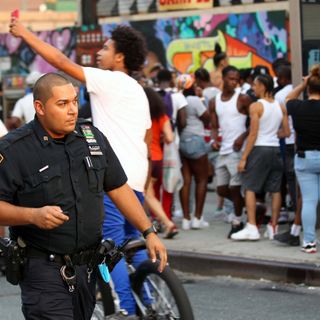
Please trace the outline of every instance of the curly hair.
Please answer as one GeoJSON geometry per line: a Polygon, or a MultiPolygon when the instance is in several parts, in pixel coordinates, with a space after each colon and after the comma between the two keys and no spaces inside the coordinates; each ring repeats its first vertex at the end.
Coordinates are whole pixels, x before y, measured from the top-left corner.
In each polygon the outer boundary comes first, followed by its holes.
{"type": "Polygon", "coordinates": [[[130,74],[135,71],[139,71],[141,70],[146,59],[147,52],[145,40],[141,33],[128,26],[121,25],[117,27],[112,31],[111,36],[112,40],[114,41],[116,53],[123,53],[124,57],[124,63],[130,74]]]}

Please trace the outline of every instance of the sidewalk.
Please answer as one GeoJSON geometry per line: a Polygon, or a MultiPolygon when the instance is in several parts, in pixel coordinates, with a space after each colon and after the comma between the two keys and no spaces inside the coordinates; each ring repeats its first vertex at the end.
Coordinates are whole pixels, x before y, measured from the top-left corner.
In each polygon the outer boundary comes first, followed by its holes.
{"type": "MultiPolygon", "coordinates": [[[[230,275],[248,278],[258,279],[262,278],[270,280],[300,283],[305,283],[309,285],[320,285],[320,252],[313,254],[307,254],[300,251],[300,247],[293,247],[285,246],[275,241],[263,238],[264,229],[261,227],[261,239],[258,241],[246,241],[238,242],[227,239],[227,235],[230,230],[231,226],[223,221],[213,219],[213,213],[216,207],[215,202],[216,194],[208,191],[204,211],[204,218],[211,223],[209,229],[185,231],[181,230],[178,236],[172,240],[164,240],[166,246],[169,251],[169,261],[172,266],[183,271],[196,273],[206,275],[230,275]]],[[[283,225],[280,230],[285,230],[290,227],[287,225],[283,225]]],[[[181,227],[181,218],[176,220],[178,226],[181,227]]]]}

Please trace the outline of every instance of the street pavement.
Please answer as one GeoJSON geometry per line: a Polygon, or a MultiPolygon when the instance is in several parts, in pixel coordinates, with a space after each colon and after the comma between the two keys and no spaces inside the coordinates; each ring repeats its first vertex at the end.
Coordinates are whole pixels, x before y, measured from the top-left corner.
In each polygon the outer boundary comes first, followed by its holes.
{"type": "MultiPolygon", "coordinates": [[[[257,279],[265,278],[271,280],[300,283],[304,283],[310,285],[320,285],[320,252],[313,254],[308,254],[300,251],[300,247],[292,247],[283,245],[276,241],[267,239],[263,237],[265,226],[260,227],[261,240],[257,241],[234,241],[227,239],[227,235],[231,228],[230,224],[224,222],[222,218],[217,218],[214,214],[216,206],[216,194],[208,191],[204,209],[204,218],[210,223],[210,227],[206,229],[185,231],[181,230],[177,237],[171,240],[164,240],[166,246],[169,251],[169,261],[172,266],[183,271],[196,273],[204,275],[229,275],[257,279]]],[[[180,227],[182,218],[175,217],[176,224],[180,227]]],[[[288,224],[280,226],[282,231],[290,229],[288,224]]]]}

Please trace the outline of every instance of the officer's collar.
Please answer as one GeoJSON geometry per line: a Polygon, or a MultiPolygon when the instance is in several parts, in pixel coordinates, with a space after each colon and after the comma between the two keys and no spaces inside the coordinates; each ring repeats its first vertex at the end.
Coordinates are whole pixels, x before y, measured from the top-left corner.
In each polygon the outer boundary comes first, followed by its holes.
{"type": "MultiPolygon", "coordinates": [[[[33,122],[34,131],[37,136],[39,140],[42,144],[43,146],[47,146],[48,144],[52,143],[54,139],[53,139],[43,127],[37,117],[36,115],[33,122]]],[[[68,143],[72,141],[78,136],[82,137],[81,133],[79,133],[79,129],[76,127],[74,131],[67,135],[65,142],[68,143]]]]}

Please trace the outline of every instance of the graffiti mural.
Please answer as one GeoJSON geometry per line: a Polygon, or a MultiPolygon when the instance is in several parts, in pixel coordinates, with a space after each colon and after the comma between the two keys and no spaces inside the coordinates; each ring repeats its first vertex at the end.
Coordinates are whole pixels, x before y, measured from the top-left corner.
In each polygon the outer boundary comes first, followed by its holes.
{"type": "MultiPolygon", "coordinates": [[[[182,73],[191,72],[202,66],[210,70],[214,69],[212,60],[215,43],[219,43],[224,51],[228,54],[231,64],[241,68],[247,68],[262,64],[270,68],[273,61],[278,58],[288,57],[288,32],[286,28],[286,11],[275,11],[273,12],[262,12],[239,14],[206,15],[131,22],[131,26],[140,31],[145,35],[148,47],[150,51],[148,63],[150,67],[158,62],[165,66],[177,70],[182,73]]],[[[115,24],[102,25],[104,35],[108,37],[115,24]]]]}
{"type": "MultiPolygon", "coordinates": [[[[174,69],[182,73],[191,72],[202,66],[209,70],[213,69],[212,58],[214,54],[215,43],[219,43],[229,57],[231,64],[241,68],[248,68],[261,64],[271,67],[272,62],[277,58],[283,57],[288,58],[288,36],[286,16],[285,11],[274,11],[270,12],[261,12],[238,14],[207,15],[140,21],[125,22],[145,35],[149,51],[147,69],[160,62],[164,66],[174,69]]],[[[39,37],[59,49],[73,60],[86,65],[94,65],[96,51],[101,47],[104,39],[109,37],[116,24],[101,25],[102,35],[99,28],[87,30],[72,28],[65,28],[60,30],[37,32],[39,37]]],[[[32,70],[38,70],[43,73],[55,70],[28,47],[21,39],[17,39],[8,34],[0,34],[0,58],[10,56],[11,65],[15,68],[15,72],[26,73],[32,70]]]]}
{"type": "MultiPolygon", "coordinates": [[[[11,66],[15,72],[22,73],[28,73],[33,70],[37,70],[42,73],[45,73],[55,71],[55,69],[34,52],[28,45],[19,38],[14,37],[9,34],[0,34],[0,58],[10,56],[11,62],[11,66]]],[[[76,58],[75,50],[76,42],[76,30],[73,28],[64,28],[59,30],[36,32],[37,36],[43,40],[49,43],[64,53],[74,61],[76,58]]]]}

